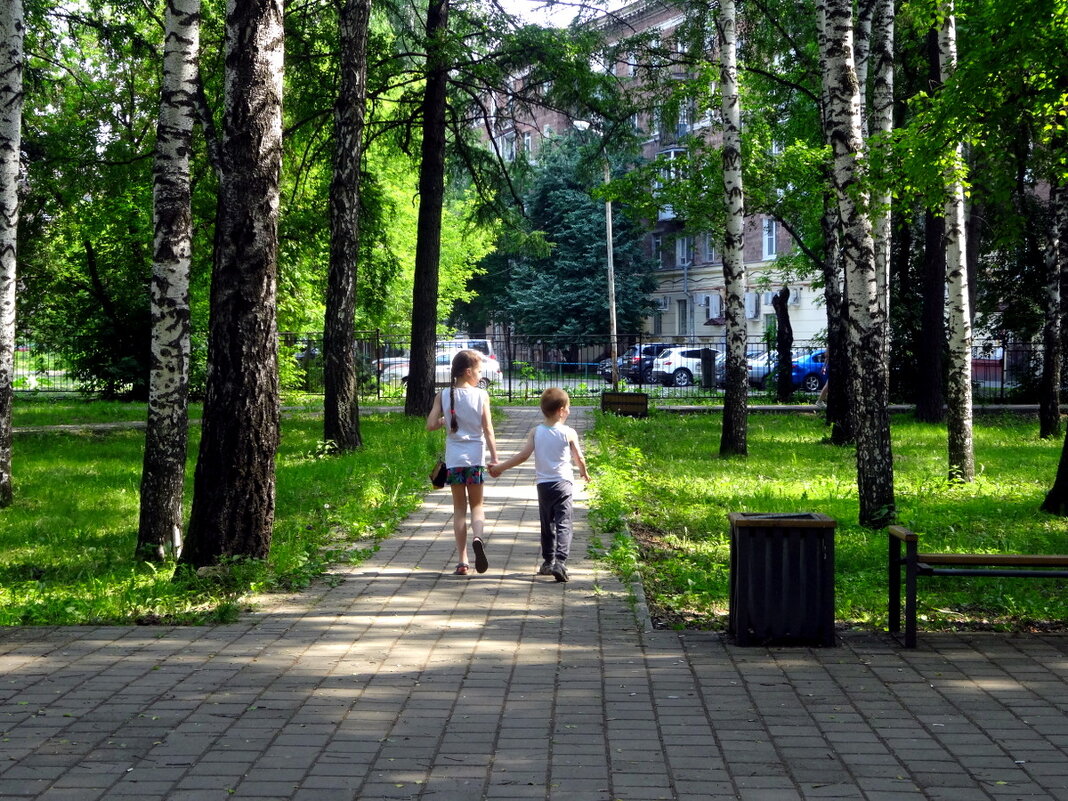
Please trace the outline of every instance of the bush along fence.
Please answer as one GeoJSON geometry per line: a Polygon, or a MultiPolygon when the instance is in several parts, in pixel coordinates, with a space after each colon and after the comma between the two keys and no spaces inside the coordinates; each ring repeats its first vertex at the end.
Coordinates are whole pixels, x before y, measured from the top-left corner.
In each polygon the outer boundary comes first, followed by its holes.
{"type": "MultiPolygon", "coordinates": [[[[448,382],[448,363],[457,348],[470,345],[487,353],[487,388],[497,397],[518,402],[532,402],[548,386],[563,386],[574,399],[597,400],[612,383],[609,337],[529,336],[510,334],[502,341],[473,337],[440,340],[435,355],[436,381],[448,382]]],[[[620,335],[617,342],[617,373],[622,391],[639,391],[667,402],[721,402],[725,349],[722,338],[639,335],[620,335]]],[[[1035,402],[1042,362],[1041,344],[982,340],[974,345],[972,366],[975,402],[1035,402]]],[[[356,333],[353,342],[362,397],[371,402],[391,403],[403,398],[407,381],[409,340],[402,336],[373,331],[356,333]]],[[[63,356],[25,341],[16,344],[14,379],[15,392],[92,392],[92,386],[70,374],[63,356]]],[[[282,386],[290,392],[323,393],[323,357],[321,333],[281,333],[279,355],[282,386]]],[[[791,369],[792,381],[799,400],[814,396],[828,377],[824,368],[825,346],[818,341],[796,341],[791,369]]],[[[757,394],[774,392],[776,357],[762,341],[751,342],[748,355],[751,392],[757,394]]],[[[892,364],[892,395],[896,402],[910,402],[914,383],[910,364],[892,364]]]]}

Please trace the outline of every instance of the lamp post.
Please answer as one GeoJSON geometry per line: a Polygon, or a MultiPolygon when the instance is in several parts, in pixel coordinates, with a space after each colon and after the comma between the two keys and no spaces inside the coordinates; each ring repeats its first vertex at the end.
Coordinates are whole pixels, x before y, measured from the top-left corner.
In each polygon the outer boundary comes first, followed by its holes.
{"type": "MultiPolygon", "coordinates": [[[[606,197],[605,206],[606,228],[607,284],[610,341],[609,346],[612,383],[612,391],[618,391],[619,375],[614,264],[612,204],[611,199],[606,197]]],[[[606,188],[611,181],[611,168],[607,153],[605,151],[604,170],[604,184],[606,188]]],[[[578,120],[573,122],[574,127],[580,131],[585,131],[591,128],[598,133],[602,133],[599,129],[585,121],[578,120]]]]}

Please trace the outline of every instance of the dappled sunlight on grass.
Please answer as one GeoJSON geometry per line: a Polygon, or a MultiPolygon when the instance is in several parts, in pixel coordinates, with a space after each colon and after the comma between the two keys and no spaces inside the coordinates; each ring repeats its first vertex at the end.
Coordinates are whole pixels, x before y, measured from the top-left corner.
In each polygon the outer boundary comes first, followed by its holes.
{"type": "MultiPolygon", "coordinates": [[[[829,445],[823,418],[808,414],[750,416],[748,458],[719,458],[720,416],[655,414],[644,420],[600,415],[588,449],[596,480],[591,493],[591,521],[606,536],[627,527],[638,542],[638,551],[616,538],[611,557],[621,572],[640,571],[649,601],[666,624],[722,628],[728,602],[729,512],[789,513],[818,511],[836,519],[836,581],[838,618],[846,623],[884,626],[886,613],[886,533],[859,528],[854,449],[829,445]]],[[[1068,553],[1068,521],[1037,511],[1053,479],[1063,442],[1039,440],[1035,420],[1015,415],[975,418],[976,481],[964,485],[947,481],[946,428],[918,423],[901,414],[892,423],[898,520],[923,535],[924,550],[1068,553]]],[[[1059,581],[986,580],[934,583],[924,590],[926,626],[1026,627],[1068,620],[1068,595],[1059,581]]]]}
{"type": "MultiPolygon", "coordinates": [[[[399,415],[371,415],[360,420],[366,446],[353,454],[334,455],[322,442],[321,414],[288,415],[282,422],[282,442],[276,462],[276,517],[270,557],[264,564],[238,560],[215,578],[194,577],[188,570],[176,579],[174,563],[155,565],[134,560],[139,510],[139,491],[144,430],[74,431],[17,434],[15,441],[15,505],[0,512],[0,625],[159,622],[189,623],[234,618],[249,592],[275,588],[289,590],[304,586],[334,562],[361,562],[422,500],[434,449],[420,421],[399,415]]],[[[188,516],[199,428],[191,428],[184,509],[188,516]]],[[[45,406],[54,416],[37,415],[45,422],[63,422],[69,410],[59,404],[45,406]]],[[[107,408],[104,413],[121,418],[121,409],[107,408]]]]}

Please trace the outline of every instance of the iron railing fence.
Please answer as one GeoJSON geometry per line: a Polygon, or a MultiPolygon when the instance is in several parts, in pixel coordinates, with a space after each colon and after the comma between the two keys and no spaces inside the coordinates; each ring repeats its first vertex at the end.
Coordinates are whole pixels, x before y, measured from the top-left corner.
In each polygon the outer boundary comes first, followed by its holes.
{"type": "MultiPolygon", "coordinates": [[[[463,343],[494,351],[485,371],[493,395],[509,401],[524,402],[534,401],[547,386],[563,386],[575,400],[594,401],[611,385],[609,337],[526,336],[511,334],[487,347],[483,339],[442,340],[437,355],[436,380],[446,384],[452,352],[463,343]]],[[[665,401],[721,402],[724,342],[706,337],[660,337],[644,334],[617,337],[618,372],[624,388],[648,393],[653,399],[665,401]],[[671,366],[655,363],[653,354],[665,346],[673,348],[671,366]],[[709,355],[713,356],[711,379],[704,377],[709,355]]],[[[974,396],[977,402],[1033,402],[1037,396],[1042,360],[1042,346],[1038,343],[983,340],[975,342],[972,361],[974,396]]],[[[358,332],[354,338],[362,396],[369,402],[399,402],[404,396],[410,342],[405,336],[376,331],[358,332]]],[[[87,392],[86,386],[72,375],[63,356],[28,342],[17,342],[14,363],[14,387],[17,392],[87,392]]],[[[284,333],[279,336],[283,384],[286,389],[314,394],[323,393],[322,333],[284,333]]],[[[795,381],[799,392],[815,392],[826,376],[819,372],[823,343],[799,341],[795,343],[795,381]]],[[[749,349],[751,391],[773,391],[774,357],[763,342],[751,342],[749,349]]],[[[896,371],[897,395],[908,394],[908,365],[896,371]]]]}

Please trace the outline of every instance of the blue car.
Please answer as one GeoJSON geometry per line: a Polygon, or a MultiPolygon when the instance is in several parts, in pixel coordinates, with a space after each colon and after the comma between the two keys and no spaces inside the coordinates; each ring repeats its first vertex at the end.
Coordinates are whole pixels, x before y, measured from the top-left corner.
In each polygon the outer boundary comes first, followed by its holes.
{"type": "Polygon", "coordinates": [[[794,387],[809,392],[818,392],[827,381],[827,349],[820,349],[795,357],[792,366],[792,379],[794,387]]]}
{"type": "MultiPolygon", "coordinates": [[[[795,350],[793,354],[792,367],[792,383],[794,388],[810,392],[818,392],[827,381],[826,348],[807,352],[795,350]]],[[[773,378],[776,361],[776,352],[770,351],[752,357],[748,359],[750,385],[759,388],[764,388],[769,380],[773,378]]]]}

